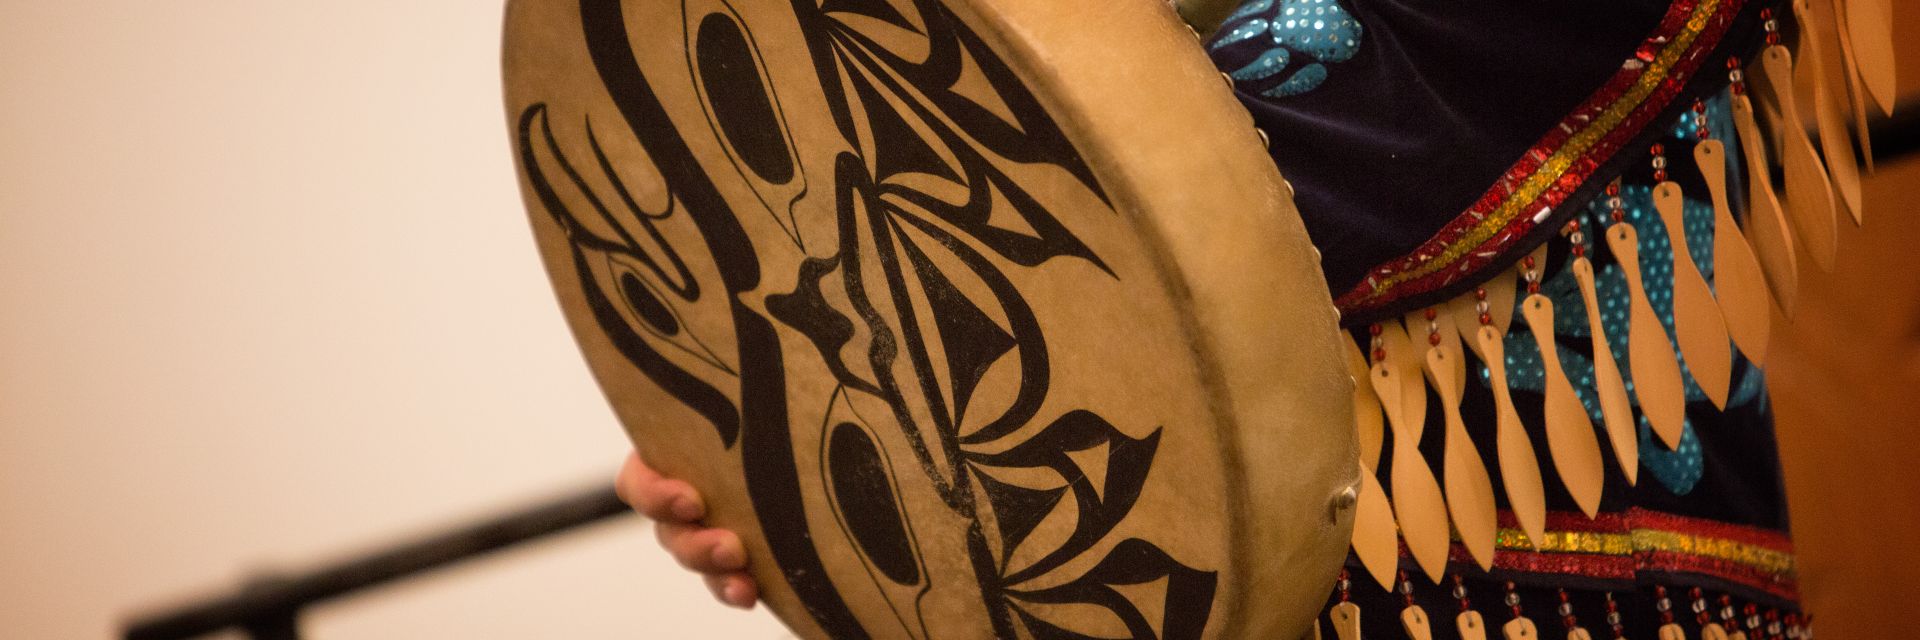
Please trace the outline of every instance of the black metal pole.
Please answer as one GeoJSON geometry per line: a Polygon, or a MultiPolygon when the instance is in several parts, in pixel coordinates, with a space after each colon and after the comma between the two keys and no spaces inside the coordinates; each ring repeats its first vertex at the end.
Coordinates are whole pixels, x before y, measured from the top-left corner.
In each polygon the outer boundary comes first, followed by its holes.
{"type": "Polygon", "coordinates": [[[632,513],[608,485],[442,534],[426,537],[371,555],[307,573],[261,580],[226,596],[137,619],[128,626],[124,636],[128,640],[183,640],[235,628],[245,629],[261,640],[298,638],[296,621],[301,611],[313,605],[518,544],[632,513]]]}

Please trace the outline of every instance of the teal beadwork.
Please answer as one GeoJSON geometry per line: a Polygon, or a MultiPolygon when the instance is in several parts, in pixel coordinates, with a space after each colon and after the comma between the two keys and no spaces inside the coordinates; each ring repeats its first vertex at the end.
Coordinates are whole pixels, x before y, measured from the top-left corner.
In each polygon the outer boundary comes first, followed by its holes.
{"type": "Polygon", "coordinates": [[[1243,5],[1229,17],[1211,46],[1214,51],[1264,36],[1269,47],[1252,61],[1228,73],[1238,82],[1262,82],[1289,73],[1279,84],[1258,90],[1261,96],[1279,98],[1300,95],[1319,87],[1329,76],[1328,64],[1350,61],[1359,51],[1365,29],[1338,0],[1254,0],[1243,5]]]}
{"type": "Polygon", "coordinates": [[[1235,80],[1244,81],[1253,81],[1262,80],[1278,74],[1287,69],[1291,56],[1291,52],[1283,48],[1275,48],[1267,51],[1252,63],[1230,73],[1235,80]]]}

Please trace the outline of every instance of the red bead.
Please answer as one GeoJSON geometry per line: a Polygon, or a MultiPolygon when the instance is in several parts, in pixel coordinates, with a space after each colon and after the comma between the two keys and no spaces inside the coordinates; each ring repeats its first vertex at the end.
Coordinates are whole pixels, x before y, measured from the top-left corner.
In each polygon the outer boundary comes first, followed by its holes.
{"type": "Polygon", "coordinates": [[[1541,287],[1540,283],[1536,282],[1528,282],[1527,289],[1529,294],[1536,294],[1540,293],[1541,287]]]}
{"type": "Polygon", "coordinates": [[[1535,258],[1530,255],[1523,258],[1523,262],[1524,266],[1528,269],[1533,269],[1536,264],[1535,258]]]}
{"type": "Polygon", "coordinates": [[[1608,196],[1618,196],[1621,191],[1620,185],[1617,181],[1608,184],[1605,191],[1608,196]]]}
{"type": "Polygon", "coordinates": [[[1488,298],[1488,291],[1483,287],[1481,288],[1477,288],[1475,294],[1477,300],[1483,301],[1488,298]]]}
{"type": "Polygon", "coordinates": [[[1664,155],[1664,146],[1658,143],[1654,143],[1651,148],[1651,153],[1655,156],[1659,156],[1664,155]]]}
{"type": "Polygon", "coordinates": [[[1437,332],[1429,334],[1429,342],[1431,346],[1439,346],[1442,341],[1442,336],[1437,332]]]}
{"type": "Polygon", "coordinates": [[[1383,333],[1383,327],[1378,324],[1370,325],[1369,331],[1371,336],[1380,337],[1383,333]]]}
{"type": "Polygon", "coordinates": [[[1586,252],[1585,247],[1580,245],[1576,245],[1571,248],[1572,255],[1576,257],[1584,257],[1586,252]]]}
{"type": "Polygon", "coordinates": [[[1432,321],[1437,319],[1437,308],[1429,308],[1424,311],[1425,319],[1432,321]]]}
{"type": "Polygon", "coordinates": [[[1373,350],[1373,359],[1376,361],[1380,361],[1385,360],[1387,356],[1386,351],[1382,348],[1373,350]]]}

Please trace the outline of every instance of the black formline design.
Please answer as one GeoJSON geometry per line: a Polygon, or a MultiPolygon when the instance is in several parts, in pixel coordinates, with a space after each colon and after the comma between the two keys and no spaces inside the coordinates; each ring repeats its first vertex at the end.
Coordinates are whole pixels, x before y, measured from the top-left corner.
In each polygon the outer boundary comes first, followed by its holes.
{"type": "Polygon", "coordinates": [[[913,591],[912,603],[888,602],[909,636],[932,636],[917,607],[934,588],[900,490],[901,482],[925,482],[966,525],[964,537],[980,599],[998,637],[1055,640],[1091,638],[1046,615],[1049,604],[1105,607],[1137,638],[1198,639],[1211,615],[1218,574],[1185,566],[1149,541],[1111,535],[1131,512],[1149,478],[1164,428],[1133,439],[1092,410],[1070,410],[1031,430],[1051,387],[1048,347],[1040,320],[999,263],[1032,269],[1057,258],[1084,261],[1113,276],[1112,269],[993,160],[1050,164],[1068,173],[1112,216],[1111,204],[1075,148],[1010,68],[939,1],[911,0],[911,7],[882,0],[792,0],[833,123],[846,143],[831,165],[835,238],[803,241],[796,210],[809,189],[787,116],[749,27],[728,0],[696,0],[716,10],[696,17],[692,0],[682,1],[688,63],[708,131],[786,237],[758,246],[678,130],[639,65],[620,0],[579,0],[584,36],[600,80],[667,187],[668,208],[653,214],[638,206],[608,159],[590,121],[584,127],[598,166],[650,243],[643,244],[580,176],[555,138],[545,102],[525,108],[519,123],[521,162],[535,196],[568,237],[574,269],[593,317],[619,352],[654,383],[711,422],[723,445],[741,455],[749,497],[781,575],[819,626],[835,639],[870,637],[824,569],[810,528],[792,436],[796,418],[821,429],[818,469],[835,523],[884,594],[890,584],[913,591]],[[819,419],[789,415],[786,358],[819,361],[839,382],[819,419]],[[765,315],[742,302],[768,278],[758,257],[780,243],[802,256],[793,291],[765,296],[765,315]],[[851,401],[855,394],[886,403],[915,463],[897,466],[851,401]],[[685,321],[682,308],[700,302],[710,316],[725,303],[736,350],[734,367],[685,321]],[[1064,540],[1014,567],[1014,553],[1047,514],[1064,508],[1070,495],[1074,521],[1064,540]],[[657,224],[696,229],[719,278],[703,285],[657,224]],[[896,52],[843,19],[854,14],[925,39],[925,56],[896,52]],[[1019,361],[996,369],[1017,379],[1010,402],[985,410],[970,404],[975,388],[1009,357],[1019,361]],[[616,237],[604,236],[573,215],[549,175],[555,165],[616,237]],[[1164,609],[1155,621],[1115,588],[1165,580],[1164,609]],[[963,70],[982,77],[1013,122],[959,92],[963,70]],[[1057,475],[1059,487],[1038,489],[993,480],[995,468],[1057,475]],[[1069,453],[1105,450],[1103,477],[1093,479],[1069,453]],[[778,336],[782,326],[806,337],[816,353],[784,353],[778,336]],[[1107,552],[1078,577],[1055,574],[1101,547],[1107,552]],[[661,350],[660,341],[713,370],[700,375],[661,350]],[[1022,230],[993,225],[996,209],[1018,217],[1022,230]],[[846,300],[836,305],[823,285],[835,277],[846,300]],[[941,184],[945,199],[914,185],[941,184]],[[593,258],[605,259],[606,278],[595,273],[593,258]],[[798,189],[770,199],[772,187],[798,189]]]}

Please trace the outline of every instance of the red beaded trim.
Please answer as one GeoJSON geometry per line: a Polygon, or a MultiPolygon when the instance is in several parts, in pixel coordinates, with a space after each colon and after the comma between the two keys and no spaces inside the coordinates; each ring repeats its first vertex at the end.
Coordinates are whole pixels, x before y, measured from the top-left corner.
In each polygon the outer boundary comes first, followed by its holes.
{"type": "MultiPolygon", "coordinates": [[[[1647,572],[1681,573],[1707,576],[1788,601],[1798,601],[1797,578],[1792,569],[1780,572],[1700,553],[1640,548],[1615,554],[1594,548],[1591,552],[1545,551],[1502,545],[1495,554],[1493,570],[1545,576],[1575,576],[1604,580],[1634,581],[1647,572]]],[[[1578,512],[1549,512],[1546,523],[1549,536],[1572,534],[1593,534],[1674,533],[1696,538],[1730,542],[1790,555],[1794,547],[1784,534],[1769,530],[1637,509],[1624,512],[1600,514],[1592,520],[1578,512]]],[[[1465,546],[1455,541],[1450,550],[1449,562],[1464,566],[1475,562],[1465,546]]],[[[1518,519],[1509,511],[1497,513],[1501,529],[1518,529],[1518,519]]],[[[1412,558],[1403,544],[1402,557],[1412,558]]]]}
{"type": "Polygon", "coordinates": [[[1623,147],[1647,128],[1686,87],[1742,9],[1746,0],[1677,0],[1635,53],[1639,64],[1625,64],[1604,86],[1547,133],[1512,165],[1475,203],[1414,250],[1373,269],[1363,281],[1335,301],[1345,317],[1357,317],[1408,297],[1435,291],[1480,272],[1526,237],[1544,213],[1557,209],[1623,147]],[[1583,149],[1576,147],[1597,127],[1610,120],[1617,123],[1583,149]],[[1659,53],[1690,36],[1691,44],[1676,58],[1663,58],[1659,53]],[[1565,149],[1579,153],[1563,166],[1549,160],[1565,149]],[[1644,82],[1655,83],[1650,92],[1629,95],[1644,82]],[[1534,177],[1548,178],[1543,185],[1534,177]]]}

